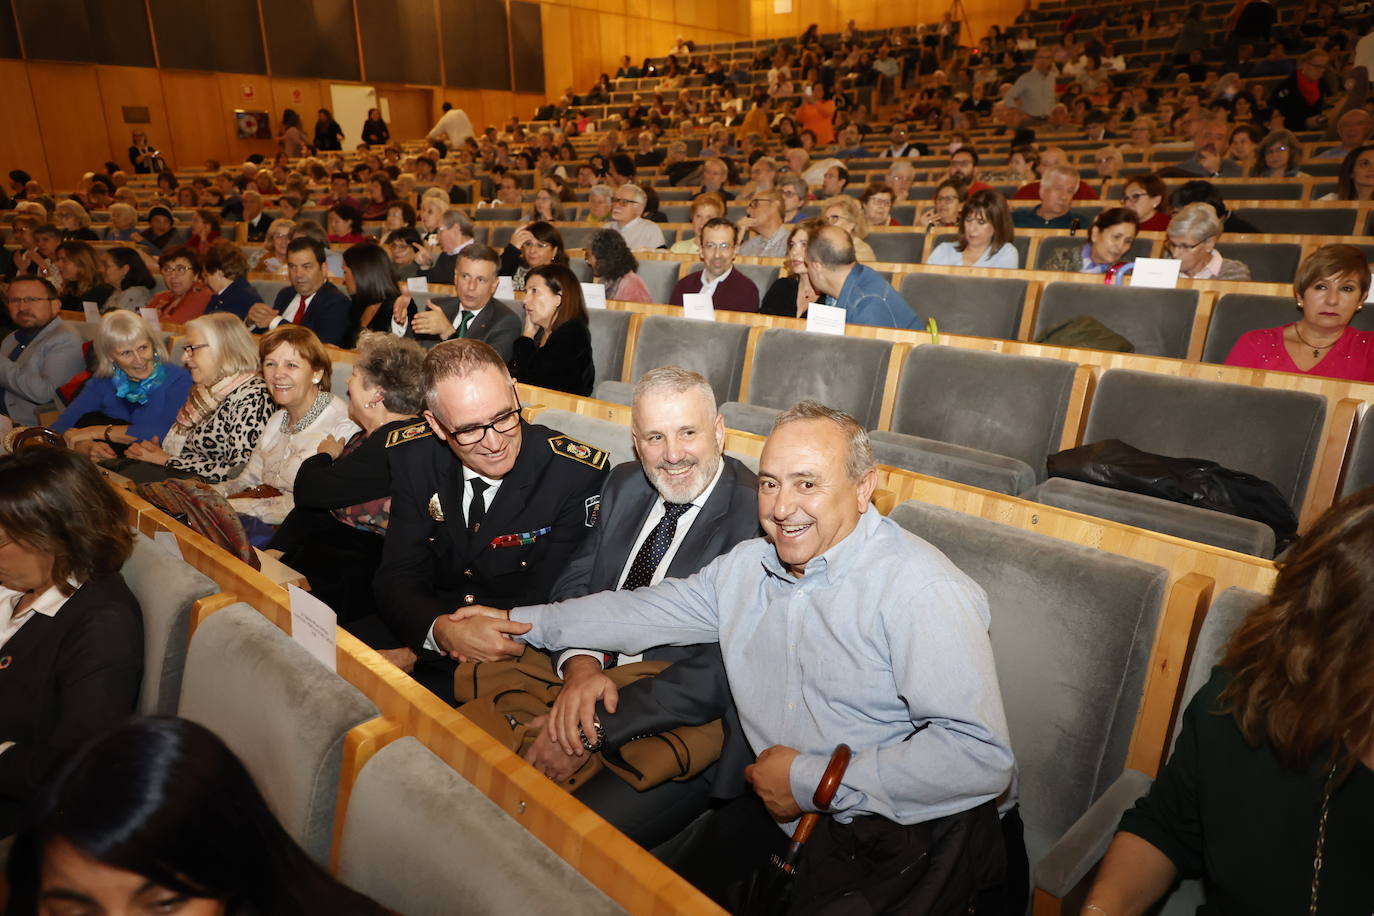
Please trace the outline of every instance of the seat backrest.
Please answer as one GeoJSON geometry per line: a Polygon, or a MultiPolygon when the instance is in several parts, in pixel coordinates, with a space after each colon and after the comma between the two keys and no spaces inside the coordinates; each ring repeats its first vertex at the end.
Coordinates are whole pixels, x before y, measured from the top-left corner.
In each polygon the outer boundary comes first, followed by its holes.
{"type": "Polygon", "coordinates": [[[910,273],[903,279],[900,292],[917,314],[935,320],[941,333],[1015,339],[1021,319],[1028,281],[1021,279],[927,273],[910,273]]]}
{"type": "Polygon", "coordinates": [[[187,649],[190,618],[195,601],[221,591],[216,583],[145,536],[135,535],[134,550],[121,569],[122,576],[142,608],[144,640],[144,667],[138,710],[145,715],[167,715],[175,712],[180,694],[187,649]]]}
{"type": "Polygon", "coordinates": [[[780,269],[777,265],[759,264],[742,264],[736,263],[733,268],[754,282],[759,291],[761,300],[780,273],[780,269]]]}
{"type": "Polygon", "coordinates": [[[650,293],[653,304],[670,304],[672,291],[679,278],[680,264],[675,260],[660,260],[640,259],[637,273],[644,282],[650,293]]]}
{"type": "Polygon", "coordinates": [[[648,370],[666,366],[676,366],[698,372],[710,382],[719,403],[737,399],[744,368],[749,326],[722,322],[710,322],[664,316],[648,316],[641,323],[631,375],[632,381],[636,380],[648,370]]]}
{"type": "Polygon", "coordinates": [[[892,431],[995,453],[1023,461],[1036,471],[1037,480],[1044,480],[1046,455],[1057,452],[1077,365],[1066,361],[922,344],[911,351],[900,374],[891,427],[892,431]]]}
{"type": "Polygon", "coordinates": [[[1168,572],[1160,567],[927,504],[908,501],[895,508],[890,517],[937,548],[986,591],[991,615],[991,640],[1018,773],[1027,849],[1031,867],[1123,770],[1148,670],[1154,634],[1166,593],[1168,572]]]}
{"type": "MultiPolygon", "coordinates": [[[[1297,317],[1294,298],[1290,296],[1274,296],[1244,293],[1226,293],[1218,298],[1213,309],[1202,354],[1203,362],[1223,363],[1235,344],[1244,333],[1254,330],[1275,327],[1289,323],[1297,317]]],[[[1365,331],[1374,330],[1374,310],[1361,309],[1355,312],[1350,323],[1351,327],[1365,331]]]]}
{"type": "Polygon", "coordinates": [[[1357,425],[1350,454],[1346,462],[1340,495],[1344,497],[1374,485],[1374,416],[1367,407],[1357,425]]]}
{"type": "MultiPolygon", "coordinates": [[[[1253,281],[1260,282],[1291,283],[1300,263],[1302,250],[1300,245],[1291,243],[1234,243],[1223,241],[1218,249],[1223,257],[1240,261],[1248,267],[1253,281]]],[[[1300,184],[1293,187],[1300,189],[1300,184]]]]}
{"type": "Polygon", "coordinates": [[[1300,510],[1313,463],[1320,444],[1326,409],[1325,397],[1317,394],[1163,375],[1134,370],[1112,369],[1102,374],[1091,405],[1083,437],[1084,444],[1117,438],[1136,448],[1160,455],[1208,459],[1228,468],[1253,474],[1275,485],[1296,512],[1300,510]]]}
{"type": "Polygon", "coordinates": [[[516,230],[515,226],[491,226],[488,235],[488,240],[484,243],[500,252],[508,244],[513,235],[516,230]]]}
{"type": "Polygon", "coordinates": [[[630,324],[633,317],[632,313],[599,308],[587,310],[596,382],[609,379],[617,380],[621,377],[630,324]]]}
{"type": "Polygon", "coordinates": [[[1178,708],[1173,735],[1176,739],[1182,720],[1181,712],[1210,678],[1213,667],[1219,664],[1228,640],[1244,619],[1268,600],[1267,595],[1230,586],[1214,598],[1199,629],[1179,699],[1178,708]]]}
{"type": "Polygon", "coordinates": [[[253,281],[251,285],[255,288],[262,302],[270,306],[274,303],[277,295],[284,289],[288,288],[289,284],[284,281],[259,279],[253,281]]]}
{"type": "Polygon", "coordinates": [[[562,225],[558,227],[566,249],[585,249],[593,235],[603,227],[594,225],[562,225]]]}
{"type": "Polygon", "coordinates": [[[187,656],[178,715],[202,724],[223,739],[245,765],[282,825],[318,863],[328,863],[345,733],[379,714],[377,707],[358,690],[321,664],[305,649],[247,604],[234,604],[211,615],[195,629],[187,656]]]}
{"type": "Polygon", "coordinates": [[[569,259],[569,267],[582,283],[589,283],[593,281],[593,273],[586,259],[578,257],[569,259]]]}
{"type": "Polygon", "coordinates": [[[1246,207],[1235,211],[1234,215],[1252,225],[1258,233],[1333,235],[1350,235],[1356,233],[1356,216],[1358,211],[1354,208],[1308,209],[1293,207],[1256,208],[1246,207]]]}
{"type": "Polygon", "coordinates": [[[905,263],[916,264],[921,262],[925,238],[924,233],[913,231],[906,232],[874,232],[869,234],[865,240],[873,250],[877,261],[885,263],[905,263]]]}
{"type": "Polygon", "coordinates": [[[1185,358],[1198,301],[1198,291],[1190,289],[1159,289],[1113,286],[1065,281],[1050,282],[1043,291],[1032,337],[1037,340],[1048,331],[1078,316],[1091,316],[1131,342],[1139,354],[1179,358],[1185,358]]]}
{"type": "Polygon", "coordinates": [[[607,467],[627,461],[636,459],[630,427],[620,423],[587,416],[560,409],[548,409],[537,415],[536,421],[576,440],[606,451],[610,457],[607,467]]]}
{"type": "Polygon", "coordinates": [[[490,221],[511,222],[520,220],[522,214],[520,208],[510,207],[481,207],[471,210],[474,219],[481,221],[490,221]]]}
{"type": "Polygon", "coordinates": [[[412,736],[394,741],[375,754],[362,769],[351,791],[341,833],[338,879],[390,909],[411,916],[447,916],[455,911],[456,900],[467,913],[534,913],[621,914],[626,912],[520,824],[412,736]]]}
{"type": "Polygon", "coordinates": [[[748,404],[785,410],[804,398],[850,413],[867,429],[876,428],[891,348],[890,341],[809,333],[798,330],[771,328],[762,332],[757,341],[747,399],[748,404]]]}

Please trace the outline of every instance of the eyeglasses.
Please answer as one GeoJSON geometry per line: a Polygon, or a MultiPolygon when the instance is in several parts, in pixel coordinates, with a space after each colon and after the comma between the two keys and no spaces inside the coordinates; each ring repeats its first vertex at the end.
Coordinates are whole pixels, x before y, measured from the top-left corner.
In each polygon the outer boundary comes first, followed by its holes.
{"type": "Polygon", "coordinates": [[[639,200],[633,199],[621,198],[617,197],[612,199],[612,204],[618,204],[629,205],[638,204],[639,200]]]}
{"type": "Polygon", "coordinates": [[[187,265],[165,265],[160,268],[161,273],[166,274],[180,274],[190,272],[194,269],[187,265]]]}
{"type": "Polygon", "coordinates": [[[1138,192],[1134,193],[1128,193],[1123,196],[1123,202],[1132,203],[1149,196],[1151,196],[1144,192],[1138,192]]]}
{"type": "Polygon", "coordinates": [[[460,446],[474,445],[484,439],[488,430],[501,434],[510,433],[519,426],[522,408],[517,394],[515,408],[486,424],[466,426],[456,430],[449,430],[440,422],[440,428],[460,446]]]}
{"type": "Polygon", "coordinates": [[[181,347],[184,355],[193,355],[197,350],[211,346],[207,343],[197,344],[199,345],[186,344],[181,347]]]}
{"type": "Polygon", "coordinates": [[[1196,250],[1211,240],[1210,238],[1206,238],[1194,243],[1190,244],[1168,239],[1168,246],[1171,251],[1178,252],[1191,252],[1196,250]]]}
{"type": "Polygon", "coordinates": [[[52,298],[44,296],[45,297],[24,297],[10,298],[9,301],[11,304],[21,306],[47,302],[56,301],[52,298]]]}

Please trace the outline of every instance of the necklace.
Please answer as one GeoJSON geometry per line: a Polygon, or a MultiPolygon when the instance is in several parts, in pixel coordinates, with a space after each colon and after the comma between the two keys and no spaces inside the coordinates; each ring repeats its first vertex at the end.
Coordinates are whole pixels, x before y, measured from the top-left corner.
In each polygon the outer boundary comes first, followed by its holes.
{"type": "Polygon", "coordinates": [[[292,424],[289,415],[283,415],[281,423],[282,433],[289,435],[297,435],[314,422],[331,402],[333,396],[328,392],[320,391],[310,410],[303,416],[299,422],[292,424]]]}
{"type": "Polygon", "coordinates": [[[1296,321],[1293,325],[1294,332],[1300,342],[1305,346],[1311,349],[1313,359],[1317,358],[1321,355],[1321,351],[1331,348],[1338,343],[1343,335],[1344,331],[1342,331],[1342,335],[1330,343],[1319,347],[1310,343],[1303,338],[1299,329],[1299,325],[1296,321]]]}

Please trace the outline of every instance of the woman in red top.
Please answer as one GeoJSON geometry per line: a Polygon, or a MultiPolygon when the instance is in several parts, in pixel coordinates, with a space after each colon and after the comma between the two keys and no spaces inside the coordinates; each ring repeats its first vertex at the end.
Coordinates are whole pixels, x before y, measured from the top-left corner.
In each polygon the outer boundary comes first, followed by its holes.
{"type": "Polygon", "coordinates": [[[208,249],[209,245],[221,237],[221,221],[219,215],[212,210],[203,208],[193,211],[189,223],[191,234],[185,244],[198,253],[202,253],[208,249]]]}
{"type": "Polygon", "coordinates": [[[1171,219],[1171,214],[1167,212],[1168,191],[1164,181],[1154,174],[1134,176],[1127,182],[1121,203],[1136,214],[1140,232],[1166,230],[1171,219]]]}
{"type": "Polygon", "coordinates": [[[1371,284],[1370,269],[1362,251],[1350,245],[1329,245],[1319,248],[1300,265],[1294,283],[1301,317],[1287,325],[1244,333],[1225,360],[1228,365],[1300,373],[1365,382],[1374,381],[1374,333],[1350,329],[1349,322],[1362,308],[1371,284]]]}
{"type": "Polygon", "coordinates": [[[835,103],[829,100],[825,85],[819,81],[813,83],[810,99],[796,110],[796,116],[803,128],[811,130],[815,137],[817,146],[828,146],[833,143],[835,134],[833,124],[835,109],[835,103]]]}
{"type": "Polygon", "coordinates": [[[327,213],[327,236],[330,244],[358,244],[367,241],[369,237],[363,233],[363,219],[357,208],[349,204],[335,204],[327,213]]]}

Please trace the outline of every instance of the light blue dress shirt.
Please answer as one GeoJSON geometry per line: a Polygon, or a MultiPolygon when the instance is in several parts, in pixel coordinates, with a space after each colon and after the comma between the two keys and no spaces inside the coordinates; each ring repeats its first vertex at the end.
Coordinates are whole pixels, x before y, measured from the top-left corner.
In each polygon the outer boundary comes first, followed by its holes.
{"type": "MultiPolygon", "coordinates": [[[[1013,243],[1007,242],[994,253],[990,245],[974,264],[969,266],[995,268],[1016,269],[1020,267],[1018,250],[1013,243]]],[[[943,242],[935,247],[926,262],[930,265],[945,266],[963,266],[963,253],[956,249],[954,242],[943,242]]]]}
{"type": "Polygon", "coordinates": [[[762,538],[744,542],[687,580],[666,579],[651,588],[601,593],[556,604],[514,609],[510,619],[534,624],[524,640],[536,646],[592,645],[633,654],[655,646],[720,642],[728,678],[746,736],[755,752],[780,744],[800,751],[790,770],[792,795],[803,811],[816,810],[810,801],[836,743],[848,743],[855,753],[830,810],[845,824],[858,815],[878,815],[903,824],[919,823],[972,808],[1005,792],[1012,781],[1014,764],[988,633],[989,613],[984,592],[940,552],[870,507],[847,537],[808,564],[805,576],[797,579],[783,568],[772,545],[762,538]]]}

